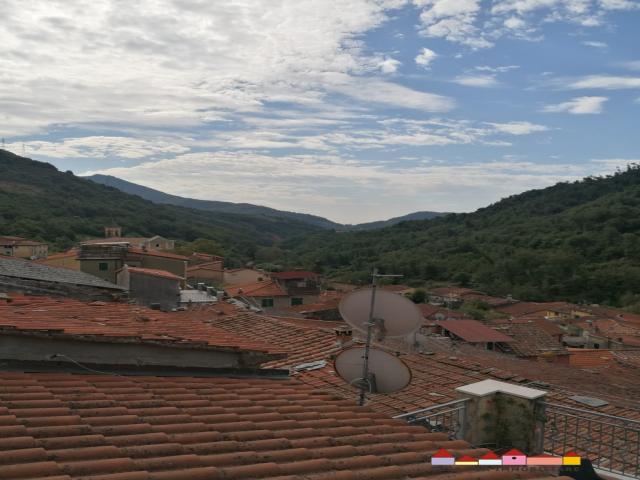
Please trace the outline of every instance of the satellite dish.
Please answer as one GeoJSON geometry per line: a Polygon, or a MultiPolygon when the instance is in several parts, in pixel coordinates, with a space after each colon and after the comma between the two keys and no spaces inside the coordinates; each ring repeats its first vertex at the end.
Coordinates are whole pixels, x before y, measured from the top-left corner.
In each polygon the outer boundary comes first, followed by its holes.
{"type": "MultiPolygon", "coordinates": [[[[377,289],[375,295],[375,300],[373,316],[374,328],[377,332],[378,340],[382,340],[385,337],[398,337],[407,335],[417,330],[423,321],[422,313],[414,303],[405,297],[388,291],[377,289]]],[[[373,289],[363,289],[354,292],[344,297],[339,306],[339,310],[343,319],[353,327],[366,333],[369,320],[373,289]]]]}
{"type": "Polygon", "coordinates": [[[334,362],[335,370],[341,378],[350,384],[363,388],[374,393],[391,393],[404,389],[411,381],[411,372],[408,366],[399,358],[385,351],[375,348],[369,348],[368,375],[368,382],[362,378],[365,352],[365,347],[354,347],[343,351],[337,356],[334,362]]]}

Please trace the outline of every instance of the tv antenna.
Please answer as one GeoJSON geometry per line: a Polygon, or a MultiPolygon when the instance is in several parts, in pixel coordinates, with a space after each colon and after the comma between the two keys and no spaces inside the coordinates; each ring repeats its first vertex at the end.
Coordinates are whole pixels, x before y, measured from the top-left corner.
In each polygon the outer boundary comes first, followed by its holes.
{"type": "Polygon", "coordinates": [[[401,277],[401,275],[384,275],[373,269],[371,288],[356,291],[344,297],[339,306],[339,310],[343,319],[356,329],[366,333],[366,342],[364,347],[355,347],[341,352],[335,359],[335,370],[347,383],[356,385],[360,389],[358,405],[364,405],[367,392],[389,393],[406,387],[411,379],[410,370],[402,360],[382,350],[370,347],[375,333],[377,342],[387,337],[399,337],[408,335],[417,330],[423,320],[422,314],[416,305],[405,297],[385,290],[378,291],[378,278],[401,277]]]}

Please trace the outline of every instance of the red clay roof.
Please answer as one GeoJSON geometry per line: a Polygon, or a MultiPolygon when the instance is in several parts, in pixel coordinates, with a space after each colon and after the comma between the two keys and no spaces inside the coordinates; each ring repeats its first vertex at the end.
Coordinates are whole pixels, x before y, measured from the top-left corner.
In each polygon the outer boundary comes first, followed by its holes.
{"type": "Polygon", "coordinates": [[[506,343],[513,342],[514,339],[485,325],[478,321],[474,320],[445,320],[436,322],[437,325],[461,338],[465,341],[470,342],[497,342],[506,343]]]}
{"type": "Polygon", "coordinates": [[[615,356],[612,351],[601,349],[592,349],[570,348],[568,350],[570,355],[569,360],[570,365],[582,368],[589,368],[607,365],[614,361],[615,356]]]}
{"type": "Polygon", "coordinates": [[[320,392],[293,380],[131,376],[79,375],[60,373],[0,373],[0,412],[2,479],[47,478],[58,480],[100,479],[105,480],[211,480],[219,479],[356,480],[382,479],[401,480],[445,477],[450,480],[468,480],[479,475],[485,480],[507,480],[532,477],[518,472],[492,472],[433,468],[428,460],[441,448],[458,457],[483,455],[488,450],[471,448],[465,441],[451,440],[443,433],[431,433],[423,428],[392,419],[325,392],[320,392]]]}
{"type": "Polygon", "coordinates": [[[152,276],[159,277],[167,279],[182,281],[183,277],[174,274],[170,272],[164,270],[135,267],[127,266],[128,272],[134,273],[152,276]]]}
{"type": "Polygon", "coordinates": [[[0,236],[0,245],[25,246],[35,246],[46,245],[45,243],[37,241],[29,240],[22,237],[14,236],[0,236]]]}
{"type": "Polygon", "coordinates": [[[47,255],[47,257],[35,260],[36,263],[40,263],[45,262],[48,260],[63,258],[76,257],[78,252],[78,250],[76,249],[72,249],[68,251],[52,254],[47,255]]]}
{"type": "Polygon", "coordinates": [[[317,273],[308,271],[286,271],[282,272],[273,272],[269,274],[273,278],[281,280],[285,280],[302,279],[300,278],[309,279],[315,279],[320,276],[317,273]]]}
{"type": "Polygon", "coordinates": [[[262,281],[230,286],[226,288],[227,294],[231,297],[247,296],[248,297],[265,297],[288,296],[288,294],[276,281],[270,280],[266,280],[262,281]]]}
{"type": "Polygon", "coordinates": [[[192,272],[200,270],[204,270],[217,271],[222,272],[223,270],[222,263],[219,259],[215,261],[209,262],[194,265],[187,267],[187,272],[192,272]]]}
{"type": "Polygon", "coordinates": [[[514,339],[509,345],[516,355],[524,357],[535,357],[547,352],[553,352],[557,354],[566,354],[567,351],[557,339],[539,327],[536,323],[527,321],[528,322],[506,322],[492,327],[510,336],[514,339]]]}
{"type": "MultiPolygon", "coordinates": [[[[295,322],[290,319],[282,319],[250,312],[238,312],[227,315],[205,316],[207,323],[230,333],[252,339],[262,341],[287,352],[286,358],[270,362],[262,366],[275,368],[284,367],[291,367],[307,362],[326,359],[339,351],[336,342],[336,336],[333,330],[336,322],[327,322],[326,326],[302,319],[295,322]]],[[[346,324],[340,322],[341,327],[346,324]]]]}
{"type": "Polygon", "coordinates": [[[461,297],[468,294],[483,294],[483,293],[469,288],[459,287],[439,287],[435,288],[429,289],[427,293],[431,295],[461,297]]]}
{"type": "Polygon", "coordinates": [[[148,249],[146,250],[138,248],[130,247],[127,252],[139,255],[154,256],[158,257],[169,258],[179,260],[188,261],[188,257],[171,253],[148,249]]]}
{"type": "Polygon", "coordinates": [[[12,296],[12,302],[0,302],[0,333],[46,333],[47,335],[80,336],[84,339],[99,339],[104,341],[150,343],[199,348],[211,348],[254,351],[282,354],[282,350],[269,345],[262,341],[248,339],[211,326],[199,320],[190,312],[163,312],[129,304],[98,302],[88,303],[74,300],[44,297],[28,297],[12,296]]]}

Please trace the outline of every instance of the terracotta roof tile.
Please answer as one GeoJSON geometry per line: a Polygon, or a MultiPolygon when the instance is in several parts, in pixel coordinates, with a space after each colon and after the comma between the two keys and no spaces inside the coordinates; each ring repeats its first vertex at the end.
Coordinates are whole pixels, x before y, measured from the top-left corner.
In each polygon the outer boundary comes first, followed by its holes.
{"type": "Polygon", "coordinates": [[[183,280],[183,277],[179,276],[167,271],[163,270],[146,268],[136,267],[132,267],[127,265],[126,267],[129,272],[136,274],[140,274],[157,277],[169,279],[174,280],[183,280]]]}
{"type": "MultiPolygon", "coordinates": [[[[226,330],[222,330],[202,321],[202,317],[191,311],[171,312],[162,312],[130,304],[95,302],[90,303],[67,299],[18,296],[11,303],[0,302],[0,332],[38,334],[91,337],[111,341],[119,341],[141,343],[154,343],[236,350],[255,351],[272,354],[283,354],[282,350],[276,349],[263,341],[249,340],[226,330]]],[[[33,406],[43,406],[45,402],[36,403],[33,406]]],[[[203,316],[213,316],[212,310],[203,316]]],[[[117,382],[111,386],[117,389],[117,382]]],[[[84,394],[82,400],[87,400],[84,394]]]]}
{"type": "MultiPolygon", "coordinates": [[[[0,452],[0,479],[40,478],[121,480],[154,479],[217,479],[298,478],[414,479],[439,475],[443,470],[434,470],[428,463],[429,458],[437,449],[446,447],[453,452],[478,456],[486,450],[470,448],[465,442],[450,442],[444,434],[427,432],[422,428],[391,419],[326,392],[320,392],[295,380],[290,380],[135,376],[131,377],[37,373],[0,373],[0,420],[18,429],[10,436],[0,436],[2,440],[16,439],[11,448],[0,452]],[[25,409],[4,401],[7,395],[11,396],[16,383],[39,388],[62,406],[41,410],[25,409]],[[71,393],[55,386],[60,382],[100,394],[112,404],[105,409],[113,414],[110,426],[103,426],[108,416],[96,415],[96,406],[70,403],[71,393]],[[45,431],[26,427],[30,422],[48,419],[50,424],[66,423],[69,415],[81,422],[68,429],[45,431]],[[177,397],[195,397],[214,414],[201,414],[197,407],[181,407],[174,392],[185,392],[177,397]],[[156,403],[147,407],[129,407],[127,390],[133,392],[132,397],[151,396],[156,403]],[[223,400],[232,396],[247,407],[243,408],[223,400]],[[123,435],[121,429],[140,428],[137,432],[123,435]],[[274,399],[279,402],[255,401],[255,396],[274,399]],[[247,432],[262,439],[253,440],[242,438],[247,432]],[[311,414],[299,420],[291,417],[302,413],[311,414]],[[152,426],[147,422],[151,418],[159,421],[152,426]],[[170,417],[166,424],[161,421],[163,415],[170,417]],[[209,396],[210,391],[218,392],[217,396],[209,396]]],[[[457,480],[466,473],[458,470],[451,478],[457,480]]]]}
{"type": "Polygon", "coordinates": [[[437,321],[436,325],[452,333],[463,340],[469,342],[498,342],[509,343],[514,341],[514,339],[485,325],[478,321],[474,320],[445,320],[443,321],[437,321]]]}
{"type": "Polygon", "coordinates": [[[286,296],[289,294],[274,280],[264,280],[262,281],[230,286],[226,288],[227,294],[231,297],[239,297],[243,296],[252,297],[263,297],[286,296]]]}

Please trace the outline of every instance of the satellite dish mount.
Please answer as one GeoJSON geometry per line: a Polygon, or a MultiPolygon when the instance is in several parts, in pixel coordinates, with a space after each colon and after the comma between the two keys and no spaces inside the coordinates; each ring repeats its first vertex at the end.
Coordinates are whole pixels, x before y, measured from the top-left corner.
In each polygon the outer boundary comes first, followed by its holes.
{"type": "Polygon", "coordinates": [[[366,342],[364,350],[364,357],[362,377],[360,382],[359,405],[363,406],[365,402],[367,390],[371,391],[375,391],[375,374],[369,372],[369,357],[374,327],[378,332],[378,339],[383,339],[386,331],[384,324],[384,318],[374,318],[374,316],[378,278],[383,278],[402,277],[402,275],[387,275],[379,274],[375,267],[372,273],[371,298],[368,322],[366,324],[366,342]]]}

